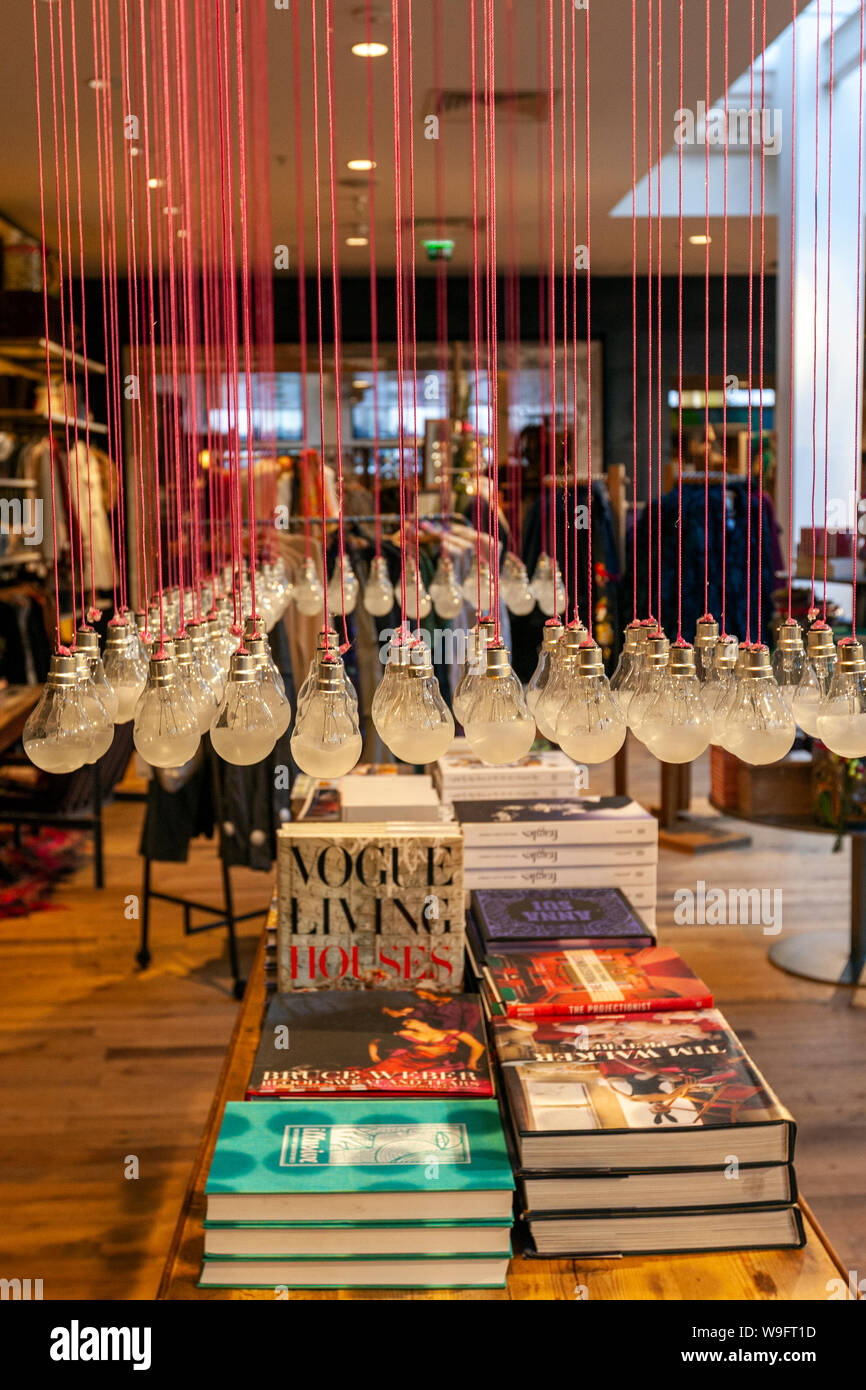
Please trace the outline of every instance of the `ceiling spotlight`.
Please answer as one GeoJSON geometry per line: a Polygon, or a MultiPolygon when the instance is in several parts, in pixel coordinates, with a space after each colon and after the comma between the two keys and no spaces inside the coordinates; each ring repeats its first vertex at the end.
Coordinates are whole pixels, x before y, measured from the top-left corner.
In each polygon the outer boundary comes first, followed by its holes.
{"type": "Polygon", "coordinates": [[[375,161],[365,158],[350,159],[347,164],[348,169],[355,171],[370,171],[376,167],[375,161]]]}
{"type": "Polygon", "coordinates": [[[367,247],[369,243],[367,236],[357,235],[350,235],[345,240],[345,245],[349,247],[367,247]]]}
{"type": "Polygon", "coordinates": [[[360,42],[352,45],[351,52],[356,56],[373,58],[383,56],[387,54],[389,50],[386,44],[379,42],[360,42]]]}
{"type": "Polygon", "coordinates": [[[690,244],[695,245],[707,245],[711,243],[712,237],[705,234],[693,234],[688,237],[690,244]]]}

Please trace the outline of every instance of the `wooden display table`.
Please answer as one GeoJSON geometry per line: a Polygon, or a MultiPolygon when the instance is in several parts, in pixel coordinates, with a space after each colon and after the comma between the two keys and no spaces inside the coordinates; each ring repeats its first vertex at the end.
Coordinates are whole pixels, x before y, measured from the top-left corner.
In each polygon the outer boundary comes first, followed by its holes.
{"type": "MultiPolygon", "coordinates": [[[[847,1288],[848,1276],[808,1208],[800,1201],[808,1240],[803,1250],[578,1260],[512,1259],[507,1290],[290,1290],[292,1300],[360,1299],[459,1300],[637,1300],[827,1300],[829,1281],[841,1279],[847,1288]]],[[[264,936],[254,963],[200,1147],[195,1160],[157,1295],[160,1300],[274,1300],[269,1289],[201,1289],[197,1287],[202,1258],[205,1185],[225,1103],[242,1099],[259,1038],[264,1002],[264,936]]]]}

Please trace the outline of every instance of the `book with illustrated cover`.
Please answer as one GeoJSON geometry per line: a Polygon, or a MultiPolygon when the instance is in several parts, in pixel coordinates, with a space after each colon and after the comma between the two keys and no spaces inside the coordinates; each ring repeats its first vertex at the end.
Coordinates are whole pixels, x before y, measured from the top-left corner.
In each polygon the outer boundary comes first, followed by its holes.
{"type": "Polygon", "coordinates": [[[630,843],[657,844],[658,821],[636,802],[624,796],[608,796],[581,799],[547,796],[517,800],[454,800],[454,813],[463,830],[467,850],[488,846],[559,845],[587,846],[591,844],[620,845],[630,843]]]}
{"type": "Polygon", "coordinates": [[[558,949],[488,954],[482,973],[496,1011],[515,1018],[565,1017],[602,1014],[712,1008],[713,994],[673,949],[654,946],[633,948],[558,949]]]}
{"type": "Polygon", "coordinates": [[[623,892],[616,888],[588,888],[584,889],[554,889],[539,893],[510,889],[476,889],[471,896],[472,918],[483,952],[508,951],[601,945],[624,946],[653,942],[650,932],[623,892]]]}
{"type": "Polygon", "coordinates": [[[405,826],[386,823],[314,825],[301,822],[282,826],[277,835],[278,981],[280,993],[303,989],[399,989],[421,984],[444,991],[460,990],[462,980],[465,920],[462,835],[456,826],[419,823],[405,826]]]}
{"type": "Polygon", "coordinates": [[[553,748],[534,749],[513,763],[503,766],[486,765],[474,752],[465,738],[457,738],[448,752],[432,766],[433,777],[446,800],[458,795],[472,800],[480,794],[533,795],[541,791],[567,796],[576,790],[578,774],[576,767],[561,750],[553,748]]]}
{"type": "Polygon", "coordinates": [[[247,1100],[330,1094],[368,1094],[386,1097],[395,1093],[413,1096],[493,1096],[493,1087],[478,995],[448,995],[419,987],[412,991],[311,991],[277,996],[270,1001],[246,1093],[247,1100]]]}
{"type": "Polygon", "coordinates": [[[490,1220],[506,1218],[511,1210],[513,1183],[497,1102],[484,1099],[391,1099],[355,1100],[318,1097],[292,1102],[227,1103],[206,1186],[207,1218],[216,1221],[321,1222],[359,1221],[490,1220]]]}
{"type": "Polygon", "coordinates": [[[530,1171],[629,1170],[678,1167],[724,1167],[789,1162],[793,1159],[794,1123],[719,1010],[703,1009],[566,1020],[493,1019],[491,1024],[520,1166],[530,1171]]]}

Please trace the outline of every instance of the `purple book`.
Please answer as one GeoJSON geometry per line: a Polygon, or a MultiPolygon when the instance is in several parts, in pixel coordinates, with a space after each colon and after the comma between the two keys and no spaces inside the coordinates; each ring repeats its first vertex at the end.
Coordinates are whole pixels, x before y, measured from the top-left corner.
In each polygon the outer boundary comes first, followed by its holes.
{"type": "Polygon", "coordinates": [[[511,951],[524,949],[603,946],[608,948],[647,945],[653,942],[652,933],[619,888],[562,889],[546,889],[537,894],[520,889],[477,889],[471,895],[472,918],[484,953],[506,948],[511,951]]]}

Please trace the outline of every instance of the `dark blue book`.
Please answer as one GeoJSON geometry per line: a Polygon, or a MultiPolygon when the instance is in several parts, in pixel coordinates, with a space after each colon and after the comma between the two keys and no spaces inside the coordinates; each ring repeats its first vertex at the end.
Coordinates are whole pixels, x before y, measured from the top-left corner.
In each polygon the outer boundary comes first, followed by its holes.
{"type": "Polygon", "coordinates": [[[471,894],[471,919],[477,944],[483,954],[504,950],[509,952],[542,948],[621,948],[651,945],[654,939],[652,933],[621,890],[614,888],[562,889],[534,893],[515,889],[478,889],[471,894]]]}

